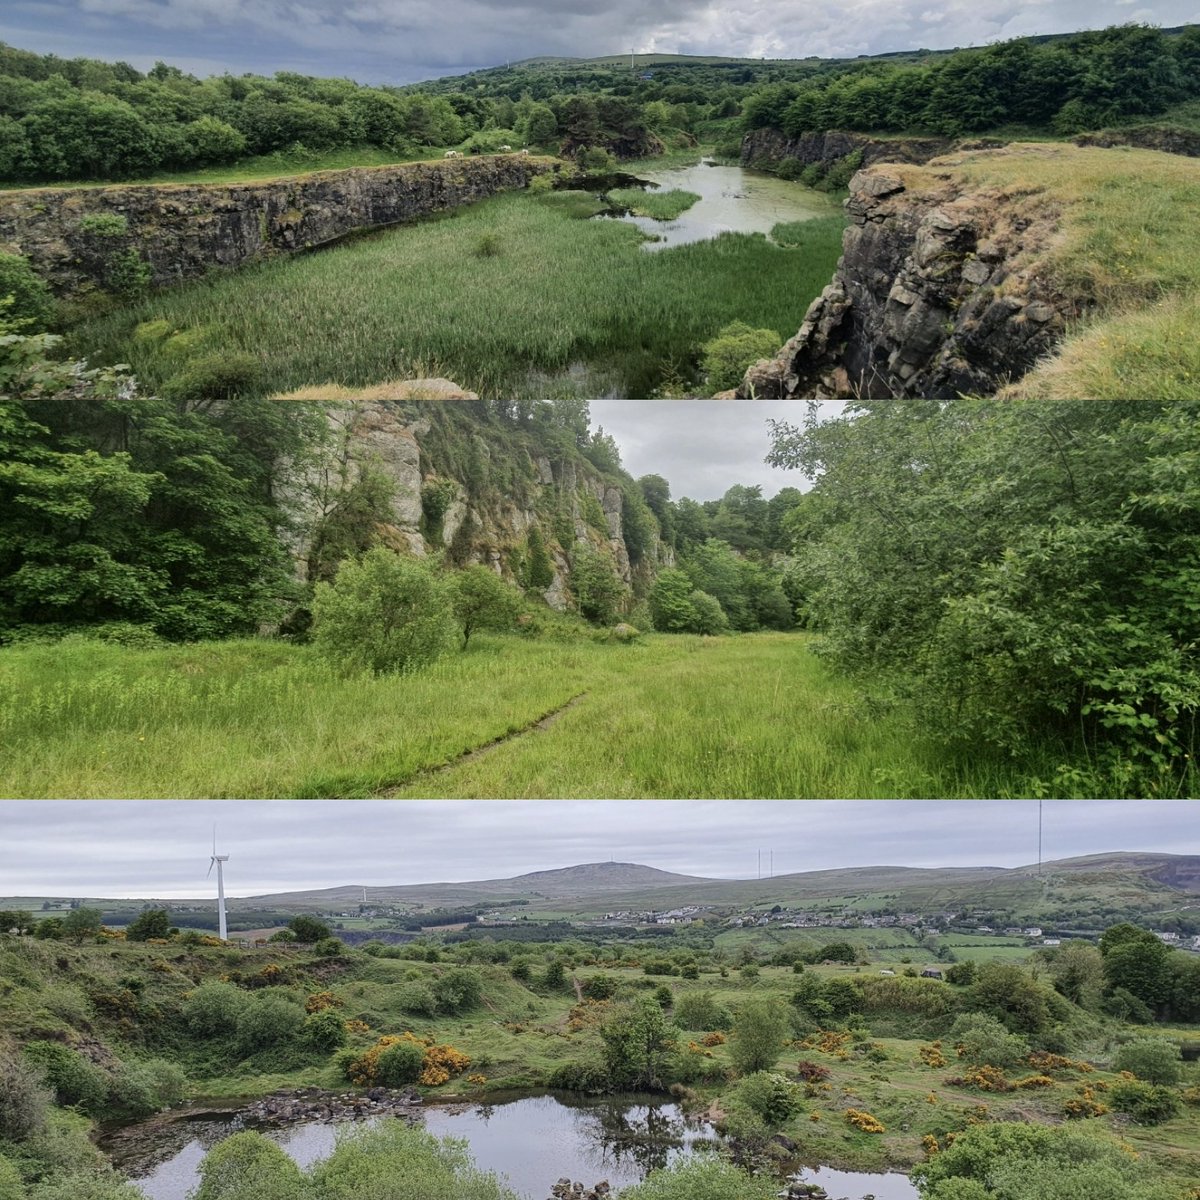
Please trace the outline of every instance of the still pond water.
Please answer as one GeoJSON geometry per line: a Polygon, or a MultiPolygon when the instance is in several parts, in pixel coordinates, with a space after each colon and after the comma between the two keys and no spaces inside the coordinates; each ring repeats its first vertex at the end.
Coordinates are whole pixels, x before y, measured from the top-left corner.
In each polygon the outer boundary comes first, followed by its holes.
{"type": "Polygon", "coordinates": [[[627,214],[602,214],[598,219],[616,219],[634,224],[656,240],[643,242],[644,249],[655,250],[717,237],[724,232],[759,233],[769,235],[775,224],[839,215],[840,205],[824,193],[767,174],[707,161],[687,167],[656,171],[638,171],[638,180],[651,185],[646,191],[684,190],[702,197],[675,220],[664,221],[627,214]]]}
{"type": "MultiPolygon", "coordinates": [[[[709,1124],[684,1118],[677,1106],[625,1097],[599,1101],[538,1095],[479,1105],[422,1108],[425,1127],[434,1134],[465,1139],[478,1167],[505,1176],[510,1187],[528,1200],[547,1200],[552,1185],[563,1176],[590,1186],[606,1178],[615,1191],[640,1181],[649,1172],[716,1143],[717,1137],[709,1124]]],[[[218,1141],[242,1127],[236,1117],[207,1115],[201,1118],[177,1120],[147,1127],[148,1139],[124,1136],[107,1147],[117,1168],[132,1179],[150,1200],[184,1200],[198,1184],[198,1170],[205,1153],[218,1141]]],[[[802,1171],[795,1177],[822,1185],[833,1199],[915,1200],[916,1190],[902,1173],[866,1174],[814,1168],[802,1171]]],[[[264,1129],[300,1166],[307,1166],[331,1153],[339,1126],[312,1121],[284,1128],[264,1129]]]]}

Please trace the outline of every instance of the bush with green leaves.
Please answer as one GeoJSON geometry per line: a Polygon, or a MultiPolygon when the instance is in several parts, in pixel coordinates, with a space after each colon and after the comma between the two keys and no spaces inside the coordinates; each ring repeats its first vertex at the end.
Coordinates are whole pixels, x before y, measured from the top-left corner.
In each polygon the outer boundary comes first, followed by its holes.
{"type": "Polygon", "coordinates": [[[728,632],[730,622],[719,600],[705,591],[695,590],[689,596],[689,601],[696,614],[696,622],[694,632],[705,635],[714,636],[728,632]]]}
{"type": "Polygon", "coordinates": [[[423,981],[411,981],[396,986],[394,993],[394,1002],[403,1012],[426,1016],[434,1016],[438,1010],[438,1001],[430,984],[423,981]]]}
{"type": "Polygon", "coordinates": [[[22,1177],[16,1166],[4,1155],[0,1153],[0,1200],[26,1200],[26,1193],[22,1177]]]}
{"type": "Polygon", "coordinates": [[[124,1062],[114,1075],[111,1088],[111,1105],[132,1117],[145,1117],[183,1102],[186,1091],[187,1079],[183,1069],[176,1063],[161,1058],[124,1062]]]}
{"type": "Polygon", "coordinates": [[[56,1101],[59,1105],[79,1108],[85,1112],[94,1113],[104,1105],[111,1081],[106,1073],[77,1051],[61,1043],[43,1040],[35,1040],[24,1044],[23,1051],[26,1059],[41,1071],[44,1082],[54,1090],[56,1101]]]}
{"type": "Polygon", "coordinates": [[[1148,1125],[1160,1124],[1178,1115],[1182,1109],[1182,1102],[1177,1092],[1171,1088],[1134,1079],[1115,1082],[1108,1093],[1111,1106],[1115,1111],[1128,1114],[1137,1124],[1148,1125]]]}
{"type": "Polygon", "coordinates": [[[477,970],[464,967],[451,967],[434,981],[432,989],[439,1010],[446,1013],[453,1014],[478,1006],[481,1001],[483,993],[483,979],[477,970]]]}
{"type": "Polygon", "coordinates": [[[21,1143],[44,1128],[53,1100],[53,1093],[42,1081],[42,1073],[38,1066],[13,1053],[0,1048],[0,1077],[5,1083],[0,1089],[0,1139],[13,1143],[21,1143]]]}
{"type": "Polygon", "coordinates": [[[661,1088],[666,1078],[676,1042],[675,1030],[668,1022],[660,1004],[653,997],[643,997],[635,1001],[615,1007],[600,1027],[604,1062],[610,1082],[617,1088],[652,1089],[661,1088]]]}
{"type": "Polygon", "coordinates": [[[719,333],[702,347],[702,368],[705,372],[707,387],[713,392],[734,389],[740,385],[748,367],[758,360],[772,357],[779,349],[783,340],[776,331],[762,328],[756,329],[741,321],[735,321],[722,328],[719,333]]]}
{"type": "Polygon", "coordinates": [[[167,910],[161,909],[146,909],[126,927],[126,937],[128,941],[145,941],[151,938],[167,938],[170,928],[170,922],[167,910]]]}
{"type": "Polygon", "coordinates": [[[4,314],[10,320],[28,322],[35,332],[43,330],[51,321],[54,311],[54,301],[48,286],[34,270],[28,260],[19,254],[0,252],[0,299],[11,297],[11,303],[4,314]]]}
{"type": "Polygon", "coordinates": [[[348,559],[340,565],[334,582],[316,584],[313,601],[313,643],[320,654],[353,669],[369,670],[377,674],[410,671],[427,665],[451,649],[457,639],[447,581],[427,562],[400,555],[384,547],[375,547],[358,560],[348,559]]]}
{"type": "Polygon", "coordinates": [[[957,1135],[953,1143],[911,1171],[922,1200],[1044,1200],[1048,1197],[1075,1197],[1088,1200],[1168,1200],[1177,1190],[1156,1184],[1153,1170],[1109,1135],[1070,1126],[1052,1127],[1026,1122],[997,1122],[974,1125],[957,1135]]]}
{"type": "Polygon", "coordinates": [[[230,983],[216,981],[203,983],[193,990],[184,1003],[182,1012],[183,1018],[192,1034],[201,1038],[230,1039],[237,1026],[239,1017],[250,1001],[246,994],[230,983]]]}
{"type": "Polygon", "coordinates": [[[310,1174],[321,1200],[363,1200],[364,1196],[381,1200],[418,1195],[423,1200],[520,1200],[493,1174],[480,1171],[473,1165],[465,1140],[441,1139],[393,1119],[369,1127],[356,1127],[339,1139],[331,1156],[315,1165],[310,1174]]]}
{"type": "Polygon", "coordinates": [[[1113,1066],[1114,1071],[1128,1071],[1138,1078],[1154,1084],[1171,1085],[1178,1083],[1181,1076],[1181,1053],[1179,1044],[1164,1038],[1142,1038],[1121,1046],[1114,1057],[1113,1066]]]}
{"type": "Polygon", "coordinates": [[[264,1049],[293,1041],[299,1036],[306,1017],[300,1006],[273,994],[261,994],[254,997],[238,1015],[235,1032],[235,1039],[238,1049],[245,1054],[252,1054],[264,1049]]]}
{"type": "Polygon", "coordinates": [[[683,1160],[668,1167],[651,1172],[643,1182],[621,1191],[621,1200],[733,1200],[774,1200],[779,1187],[768,1172],[753,1174],[731,1163],[715,1158],[696,1157],[683,1160]]]}
{"type": "Polygon", "coordinates": [[[217,1143],[204,1157],[199,1167],[200,1185],[192,1195],[193,1200],[304,1200],[313,1193],[297,1165],[278,1144],[256,1131],[240,1131],[217,1143]]]}
{"type": "Polygon", "coordinates": [[[730,1092],[728,1099],[730,1105],[745,1108],[752,1112],[769,1127],[777,1127],[786,1123],[803,1110],[803,1088],[780,1074],[760,1070],[741,1079],[730,1092]]]}
{"type": "Polygon", "coordinates": [[[423,1047],[414,1041],[401,1040],[383,1050],[377,1060],[375,1077],[381,1085],[394,1088],[417,1082],[422,1070],[424,1055],[423,1047]]]}
{"type": "Polygon", "coordinates": [[[308,1045],[325,1052],[331,1052],[346,1045],[349,1036],[343,1019],[334,1009],[328,1008],[310,1014],[305,1018],[302,1033],[302,1040],[308,1045]]]}
{"type": "Polygon", "coordinates": [[[722,1031],[730,1029],[733,1024],[733,1016],[727,1007],[709,991],[685,992],[679,996],[674,1008],[673,1021],[681,1028],[691,1031],[722,1031]]]}
{"type": "Polygon", "coordinates": [[[956,1047],[961,1047],[961,1059],[968,1064],[975,1066],[989,1065],[1005,1069],[1015,1067],[1024,1061],[1031,1050],[1026,1040],[1009,1032],[998,1020],[986,1014],[973,1012],[958,1015],[944,1039],[956,1047]]]}
{"type": "Polygon", "coordinates": [[[614,622],[626,589],[616,574],[615,566],[610,556],[587,544],[577,544],[572,548],[570,579],[579,613],[592,624],[606,625],[614,622]]]}

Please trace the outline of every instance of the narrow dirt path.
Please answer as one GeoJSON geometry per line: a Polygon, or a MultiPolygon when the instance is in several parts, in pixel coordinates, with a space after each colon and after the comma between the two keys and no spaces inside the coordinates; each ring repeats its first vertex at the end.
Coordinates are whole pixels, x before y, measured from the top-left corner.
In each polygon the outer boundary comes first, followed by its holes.
{"type": "Polygon", "coordinates": [[[475,761],[493,752],[502,746],[518,738],[548,730],[567,712],[587,698],[588,692],[582,692],[523,727],[500,736],[475,748],[465,751],[449,761],[434,767],[424,768],[374,793],[375,798],[393,798],[398,791],[424,778],[433,778],[458,767],[475,761]]]}

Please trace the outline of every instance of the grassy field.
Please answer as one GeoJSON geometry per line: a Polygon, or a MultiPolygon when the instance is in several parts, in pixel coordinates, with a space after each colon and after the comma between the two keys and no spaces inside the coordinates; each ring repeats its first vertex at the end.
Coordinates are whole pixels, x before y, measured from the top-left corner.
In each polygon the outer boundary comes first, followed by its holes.
{"type": "Polygon", "coordinates": [[[757,235],[731,234],[650,254],[641,250],[642,233],[627,222],[581,220],[598,210],[594,200],[582,192],[499,196],[438,219],[380,233],[321,252],[278,260],[174,288],[82,324],[70,335],[71,350],[103,362],[128,361],[149,388],[159,388],[188,362],[169,349],[171,331],[187,331],[188,355],[248,353],[260,362],[271,390],[283,392],[309,385],[363,386],[393,378],[442,374],[483,395],[540,396],[568,393],[648,397],[665,378],[694,377],[700,345],[735,318],[791,337],[810,302],[828,280],[840,253],[842,217],[808,221],[808,236],[786,250],[757,235]]]}
{"type": "Polygon", "coordinates": [[[0,795],[28,797],[363,796],[375,794],[471,797],[779,797],[998,796],[1028,794],[1030,776],[1017,765],[953,761],[898,715],[866,711],[851,686],[835,678],[811,652],[805,635],[761,634],[717,639],[659,635],[628,645],[584,641],[565,643],[478,636],[468,650],[415,675],[384,677],[340,675],[305,648],[263,640],[135,649],[78,640],[0,650],[0,795]],[[461,755],[508,737],[485,753],[458,761],[461,755]],[[546,728],[531,727],[562,710],[546,728]]]}
{"type": "Polygon", "coordinates": [[[613,202],[630,210],[633,214],[665,221],[674,220],[699,200],[700,196],[693,192],[677,189],[660,192],[649,192],[635,188],[626,188],[609,191],[608,196],[613,202]]]}
{"type": "MultiPolygon", "coordinates": [[[[1052,144],[1027,144],[999,152],[965,153],[938,162],[942,177],[949,162],[954,175],[1007,198],[1007,206],[1032,223],[1050,223],[1055,230],[1037,259],[1037,270],[1068,293],[1095,301],[1095,311],[1070,332],[1059,354],[1033,370],[1004,395],[1034,399],[1193,399],[1200,395],[1200,352],[1193,332],[1200,312],[1200,161],[1176,155],[1124,148],[1101,149],[1052,144]]],[[[922,169],[903,168],[919,187],[936,181],[922,169]]]]}

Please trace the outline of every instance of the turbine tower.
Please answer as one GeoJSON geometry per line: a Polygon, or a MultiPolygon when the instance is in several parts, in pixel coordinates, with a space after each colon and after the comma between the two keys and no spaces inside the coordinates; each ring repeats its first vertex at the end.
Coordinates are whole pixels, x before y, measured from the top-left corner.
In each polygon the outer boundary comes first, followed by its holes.
{"type": "Polygon", "coordinates": [[[216,830],[214,824],[213,835],[213,851],[210,861],[210,866],[206,877],[211,876],[213,865],[217,868],[218,913],[219,923],[219,938],[223,941],[227,940],[227,927],[226,910],[223,883],[223,863],[229,860],[229,855],[218,855],[216,851],[216,830]]]}

